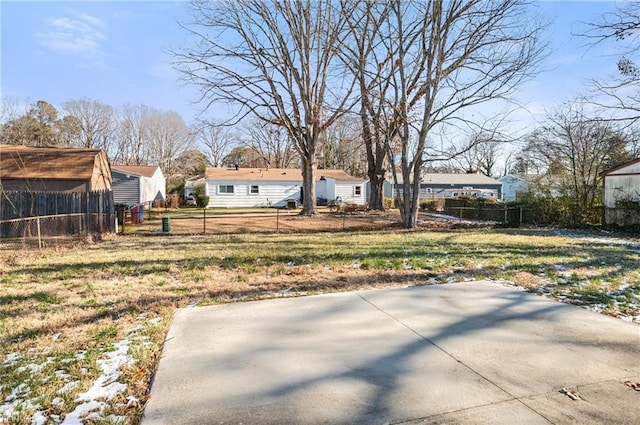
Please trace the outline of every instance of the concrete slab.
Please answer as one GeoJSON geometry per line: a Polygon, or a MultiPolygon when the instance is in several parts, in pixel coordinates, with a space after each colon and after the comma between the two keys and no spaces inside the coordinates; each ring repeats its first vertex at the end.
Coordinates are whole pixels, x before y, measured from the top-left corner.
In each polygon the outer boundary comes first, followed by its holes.
{"type": "Polygon", "coordinates": [[[640,421],[640,394],[621,382],[640,377],[640,327],[488,281],[408,288],[366,291],[178,310],[174,318],[141,424],[292,423],[362,424],[403,423],[438,424],[527,423],[589,423],[590,418],[607,418],[606,423],[636,423],[640,421]],[[558,391],[566,386],[589,395],[577,403],[558,391]]]}

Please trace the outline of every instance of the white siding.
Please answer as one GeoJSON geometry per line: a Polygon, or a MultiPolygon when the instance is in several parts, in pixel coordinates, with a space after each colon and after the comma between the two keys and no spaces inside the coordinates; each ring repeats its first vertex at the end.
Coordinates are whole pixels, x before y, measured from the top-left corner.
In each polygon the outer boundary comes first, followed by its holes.
{"type": "Polygon", "coordinates": [[[622,175],[618,176],[614,175],[607,175],[605,179],[604,198],[603,202],[606,208],[615,208],[617,201],[626,199],[633,200],[640,200],[640,174],[636,175],[622,175]]]}
{"type": "Polygon", "coordinates": [[[141,191],[141,203],[150,204],[156,201],[166,199],[166,181],[159,167],[151,178],[147,177],[140,177],[141,191]]]}
{"type": "Polygon", "coordinates": [[[210,199],[208,207],[226,207],[230,208],[237,207],[250,207],[285,206],[288,199],[296,199],[299,203],[300,193],[300,182],[294,181],[279,181],[275,182],[249,181],[224,181],[206,180],[206,191],[210,199]],[[219,185],[234,185],[234,194],[219,193],[219,185]],[[259,194],[250,194],[251,186],[258,185],[259,190],[259,194]]]}
{"type": "Polygon", "coordinates": [[[640,223],[640,213],[637,209],[620,207],[616,203],[623,200],[636,201],[640,201],[640,162],[636,162],[605,175],[603,200],[605,215],[604,219],[606,224],[631,225],[640,223]]]}
{"type": "Polygon", "coordinates": [[[329,185],[335,187],[335,198],[340,197],[343,202],[354,203],[358,205],[363,205],[366,203],[365,186],[365,181],[333,181],[336,183],[333,185],[329,185]],[[360,187],[360,193],[356,195],[356,187],[360,187]]]}

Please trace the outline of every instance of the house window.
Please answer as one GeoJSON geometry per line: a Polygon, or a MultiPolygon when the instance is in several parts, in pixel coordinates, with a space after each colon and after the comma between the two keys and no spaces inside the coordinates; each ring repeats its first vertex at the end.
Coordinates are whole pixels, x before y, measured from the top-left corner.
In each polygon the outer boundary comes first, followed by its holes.
{"type": "Polygon", "coordinates": [[[362,192],[362,187],[360,186],[354,186],[354,195],[356,196],[360,196],[362,192]]]}
{"type": "Polygon", "coordinates": [[[221,194],[234,194],[234,186],[232,185],[219,185],[218,188],[218,192],[221,194]]]}
{"type": "Polygon", "coordinates": [[[259,194],[259,186],[257,185],[251,185],[250,188],[250,194],[255,195],[259,194]]]}

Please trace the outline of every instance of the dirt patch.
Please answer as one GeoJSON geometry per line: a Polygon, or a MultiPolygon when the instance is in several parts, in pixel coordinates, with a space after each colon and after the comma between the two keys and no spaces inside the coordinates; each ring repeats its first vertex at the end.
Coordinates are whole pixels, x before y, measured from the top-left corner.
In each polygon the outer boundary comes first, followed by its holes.
{"type": "MultiPolygon", "coordinates": [[[[200,216],[183,216],[169,217],[171,234],[232,234],[255,233],[290,233],[364,231],[398,229],[402,229],[400,215],[397,210],[380,212],[376,211],[342,213],[322,212],[312,217],[304,217],[299,215],[299,211],[277,210],[268,210],[264,212],[236,214],[231,211],[227,213],[210,213],[200,216]]],[[[495,226],[493,222],[484,222],[435,217],[420,212],[416,230],[441,230],[466,229],[495,226]]],[[[158,218],[154,220],[148,220],[141,224],[133,226],[125,227],[125,233],[150,234],[162,232],[162,219],[158,218]]]]}

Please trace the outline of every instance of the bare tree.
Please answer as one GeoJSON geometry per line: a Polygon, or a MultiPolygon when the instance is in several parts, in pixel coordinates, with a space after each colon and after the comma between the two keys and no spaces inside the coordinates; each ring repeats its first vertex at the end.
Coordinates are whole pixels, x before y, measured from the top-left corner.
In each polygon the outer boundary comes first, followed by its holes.
{"type": "MultiPolygon", "coordinates": [[[[402,176],[402,194],[399,203],[404,227],[416,227],[418,203],[420,176],[425,162],[450,158],[452,154],[432,141],[435,135],[453,131],[480,131],[480,125],[469,117],[472,109],[497,99],[507,99],[517,85],[533,75],[544,50],[540,37],[543,26],[527,13],[527,2],[515,0],[490,1],[476,0],[409,2],[392,1],[390,16],[385,28],[386,35],[395,34],[382,40],[390,58],[379,67],[387,68],[392,90],[386,101],[393,105],[392,128],[400,146],[400,155],[388,155],[397,181],[396,169],[402,176]]],[[[464,145],[455,155],[467,149],[464,145]]]]}
{"type": "Polygon", "coordinates": [[[113,157],[114,163],[126,165],[146,165],[148,160],[148,149],[150,142],[150,116],[151,112],[148,107],[142,104],[138,105],[126,104],[120,110],[118,116],[118,129],[115,153],[113,157]]]}
{"type": "Polygon", "coordinates": [[[355,176],[365,176],[367,173],[367,155],[364,141],[361,135],[362,134],[359,120],[354,116],[348,115],[344,115],[333,124],[323,135],[320,157],[320,168],[326,168],[341,169],[355,176]]]}
{"type": "Polygon", "coordinates": [[[599,198],[601,178],[600,173],[606,169],[629,159],[629,153],[626,148],[627,141],[625,136],[615,123],[602,120],[596,117],[588,117],[585,112],[583,102],[570,102],[547,118],[547,124],[530,135],[526,148],[530,158],[534,158],[544,165],[548,174],[554,175],[559,184],[559,189],[571,198],[579,208],[587,209],[593,207],[599,198]]]}
{"type": "Polygon", "coordinates": [[[342,80],[331,74],[337,61],[336,48],[339,44],[344,24],[343,16],[332,1],[295,1],[227,0],[215,1],[195,0],[190,3],[193,20],[182,25],[197,40],[196,44],[175,53],[175,65],[186,80],[200,87],[205,108],[219,102],[236,105],[238,109],[234,119],[239,120],[250,114],[264,122],[283,127],[301,158],[303,181],[303,215],[315,215],[316,190],[315,183],[318,143],[322,133],[344,112],[350,89],[341,86],[342,80]]]}
{"type": "Polygon", "coordinates": [[[281,168],[287,168],[293,165],[298,165],[297,156],[293,147],[288,133],[278,126],[272,124],[250,121],[245,127],[246,137],[243,144],[252,149],[259,154],[270,167],[281,168]]]}
{"type": "Polygon", "coordinates": [[[222,167],[225,158],[229,153],[233,146],[238,144],[236,136],[232,133],[228,127],[224,126],[220,123],[214,123],[202,120],[197,126],[196,132],[198,141],[203,149],[211,166],[216,167],[222,167]]]}
{"type": "Polygon", "coordinates": [[[596,95],[591,101],[612,115],[605,118],[610,119],[628,121],[637,121],[640,117],[640,67],[637,62],[637,57],[640,50],[640,2],[634,1],[621,3],[615,11],[603,15],[600,20],[589,24],[587,29],[581,35],[592,41],[594,45],[612,40],[616,42],[620,51],[620,55],[617,61],[618,74],[610,76],[610,78],[593,81],[596,95]]]}
{"type": "Polygon", "coordinates": [[[379,210],[384,210],[384,184],[388,165],[387,152],[394,136],[389,117],[393,111],[393,107],[388,103],[387,94],[391,88],[392,80],[389,76],[389,63],[394,52],[389,50],[382,40],[391,35],[385,30],[391,11],[391,3],[372,0],[358,1],[343,0],[341,4],[345,21],[347,25],[347,37],[340,50],[340,56],[346,66],[352,73],[358,90],[359,114],[367,164],[367,175],[370,187],[369,208],[379,210]]]}
{"type": "Polygon", "coordinates": [[[95,148],[103,149],[110,154],[113,150],[113,142],[115,130],[114,111],[112,107],[94,100],[84,98],[70,101],[63,103],[63,111],[70,116],[76,119],[74,121],[78,128],[77,138],[72,145],[76,147],[95,148]]]}
{"type": "Polygon", "coordinates": [[[497,132],[482,131],[478,133],[473,133],[470,138],[466,147],[466,152],[463,148],[460,154],[454,156],[453,161],[460,168],[465,172],[479,172],[489,177],[496,177],[498,172],[497,167],[500,155],[500,146],[505,143],[497,132]]]}
{"type": "Polygon", "coordinates": [[[181,154],[192,147],[194,139],[193,135],[181,116],[176,111],[169,111],[163,112],[156,110],[151,110],[149,117],[149,126],[148,130],[149,138],[149,146],[148,144],[149,156],[148,161],[155,165],[159,165],[165,175],[171,175],[176,171],[173,165],[173,161],[181,154]]]}

